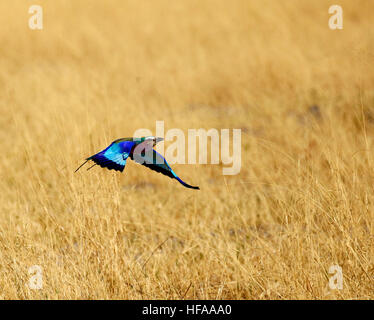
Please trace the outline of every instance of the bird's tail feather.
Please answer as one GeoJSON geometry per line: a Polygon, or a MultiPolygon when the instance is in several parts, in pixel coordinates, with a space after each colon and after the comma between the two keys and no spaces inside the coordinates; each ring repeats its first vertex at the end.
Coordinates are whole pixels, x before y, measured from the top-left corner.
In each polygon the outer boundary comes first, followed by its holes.
{"type": "Polygon", "coordinates": [[[86,159],[86,161],[78,167],[75,171],[76,172],[85,164],[90,160],[88,159],[86,159]]]}
{"type": "Polygon", "coordinates": [[[97,165],[96,163],[92,165],[92,166],[87,169],[87,171],[88,171],[92,168],[97,165]]]}

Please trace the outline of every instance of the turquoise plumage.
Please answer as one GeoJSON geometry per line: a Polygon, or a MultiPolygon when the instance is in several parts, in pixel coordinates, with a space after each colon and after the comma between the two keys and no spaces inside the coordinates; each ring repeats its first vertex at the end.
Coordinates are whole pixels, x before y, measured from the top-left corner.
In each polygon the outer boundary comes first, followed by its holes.
{"type": "Polygon", "coordinates": [[[126,162],[129,157],[134,161],[178,181],[185,187],[195,189],[199,189],[199,187],[189,185],[179,178],[171,168],[163,156],[152,148],[159,142],[163,140],[163,138],[158,138],[150,136],[152,137],[132,138],[124,138],[113,141],[107,148],[87,158],[85,162],[74,171],[77,172],[83,165],[89,161],[93,161],[94,165],[87,169],[88,170],[97,165],[110,170],[114,170],[122,172],[126,166],[126,162]]]}

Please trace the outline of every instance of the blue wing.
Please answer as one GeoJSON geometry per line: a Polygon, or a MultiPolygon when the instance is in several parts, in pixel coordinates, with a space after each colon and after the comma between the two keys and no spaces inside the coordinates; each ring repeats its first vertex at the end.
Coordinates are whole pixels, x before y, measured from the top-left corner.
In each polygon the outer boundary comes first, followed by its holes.
{"type": "Polygon", "coordinates": [[[163,174],[169,177],[177,180],[184,186],[188,188],[197,189],[201,189],[198,187],[189,185],[179,178],[171,168],[163,156],[155,150],[153,149],[148,152],[143,152],[140,154],[130,154],[131,159],[138,163],[143,165],[155,171],[163,174]]]}
{"type": "Polygon", "coordinates": [[[86,161],[91,160],[101,167],[122,172],[124,170],[126,163],[128,157],[134,144],[132,141],[124,141],[120,142],[113,142],[110,146],[96,154],[86,159],[86,161]]]}
{"type": "Polygon", "coordinates": [[[171,178],[175,179],[185,187],[195,189],[201,189],[198,187],[189,185],[179,178],[171,168],[163,156],[153,149],[147,150],[146,146],[140,146],[139,150],[135,149],[136,143],[132,139],[124,138],[115,141],[105,149],[90,157],[86,158],[86,160],[82,165],[77,168],[75,172],[79,170],[87,161],[91,160],[102,167],[111,170],[123,171],[125,167],[127,158],[130,156],[134,161],[171,178]]]}

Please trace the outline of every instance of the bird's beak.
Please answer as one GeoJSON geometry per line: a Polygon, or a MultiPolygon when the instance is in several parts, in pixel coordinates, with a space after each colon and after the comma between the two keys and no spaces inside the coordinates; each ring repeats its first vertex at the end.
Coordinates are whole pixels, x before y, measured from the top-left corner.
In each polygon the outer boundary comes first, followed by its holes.
{"type": "Polygon", "coordinates": [[[164,138],[158,137],[155,139],[155,143],[156,145],[159,141],[160,142],[164,140],[164,138]]]}

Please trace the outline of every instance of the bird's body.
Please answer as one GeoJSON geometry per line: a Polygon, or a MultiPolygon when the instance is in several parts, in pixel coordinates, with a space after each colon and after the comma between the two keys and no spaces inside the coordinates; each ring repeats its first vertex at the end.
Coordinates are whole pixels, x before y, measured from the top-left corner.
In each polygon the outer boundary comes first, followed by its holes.
{"type": "Polygon", "coordinates": [[[144,137],[140,138],[123,138],[115,140],[105,149],[87,158],[85,162],[75,170],[77,171],[87,162],[91,160],[97,165],[110,170],[114,170],[122,172],[124,169],[128,158],[151,169],[161,173],[171,178],[179,181],[184,187],[195,189],[199,189],[199,187],[195,187],[188,184],[183,181],[176,175],[162,155],[157,152],[153,148],[157,143],[163,140],[162,138],[148,137],[144,137]]]}

